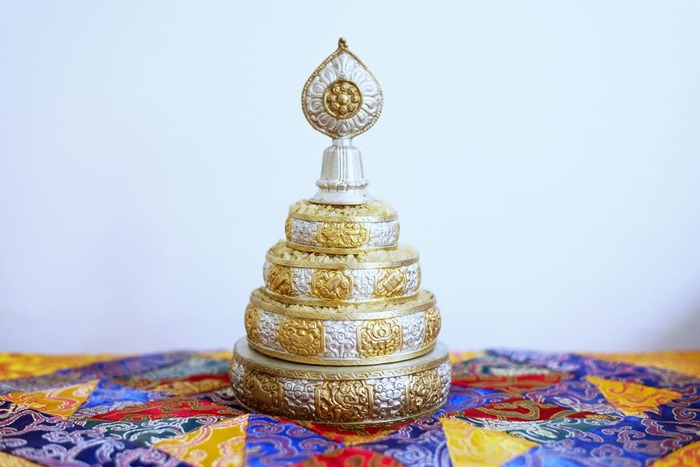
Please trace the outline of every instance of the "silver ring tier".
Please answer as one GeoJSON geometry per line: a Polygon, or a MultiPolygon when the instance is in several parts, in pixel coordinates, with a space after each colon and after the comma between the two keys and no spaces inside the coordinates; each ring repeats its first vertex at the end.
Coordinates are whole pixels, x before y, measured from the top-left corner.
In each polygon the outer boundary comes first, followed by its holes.
{"type": "Polygon", "coordinates": [[[420,287],[421,273],[417,254],[400,261],[372,262],[309,262],[283,259],[268,253],[263,269],[263,277],[268,293],[272,298],[287,303],[295,303],[326,306],[335,306],[344,304],[382,302],[400,302],[415,297],[420,287]]]}
{"type": "Polygon", "coordinates": [[[422,290],[416,299],[402,304],[385,305],[380,311],[365,310],[361,307],[339,307],[330,311],[326,308],[283,304],[267,298],[261,288],[251,293],[250,302],[245,311],[245,324],[249,345],[254,349],[269,356],[299,363],[327,365],[367,365],[393,362],[413,358],[429,352],[434,346],[441,326],[441,318],[433,294],[422,290]]]}
{"type": "Polygon", "coordinates": [[[451,381],[451,370],[446,347],[440,343],[429,353],[417,358],[402,362],[371,366],[343,367],[320,366],[291,363],[265,356],[251,349],[244,337],[236,343],[230,368],[230,376],[234,393],[242,405],[251,410],[297,420],[306,420],[335,425],[351,427],[397,423],[437,411],[446,401],[451,381]]]}
{"type": "Polygon", "coordinates": [[[298,250],[331,254],[354,254],[381,249],[393,249],[398,246],[399,232],[399,220],[369,221],[350,220],[346,221],[321,221],[295,218],[291,214],[287,221],[287,246],[298,250]]]}

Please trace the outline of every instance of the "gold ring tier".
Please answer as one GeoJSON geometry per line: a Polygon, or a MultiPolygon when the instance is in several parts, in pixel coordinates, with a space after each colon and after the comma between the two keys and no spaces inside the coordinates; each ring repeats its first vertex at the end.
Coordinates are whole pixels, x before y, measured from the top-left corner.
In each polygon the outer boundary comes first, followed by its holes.
{"type": "Polygon", "coordinates": [[[396,211],[387,203],[382,201],[373,201],[357,206],[342,206],[320,205],[304,200],[291,205],[285,227],[287,246],[300,251],[333,254],[356,254],[381,249],[393,249],[397,247],[400,229],[396,211]]]}
{"type": "Polygon", "coordinates": [[[349,367],[318,366],[292,363],[268,357],[251,349],[243,337],[236,343],[230,368],[230,376],[234,393],[242,405],[251,410],[297,420],[307,420],[346,427],[357,427],[369,425],[384,425],[413,419],[436,411],[445,403],[450,385],[450,365],[446,347],[440,343],[429,353],[411,360],[381,365],[349,367]]]}
{"type": "Polygon", "coordinates": [[[383,302],[402,302],[415,297],[420,287],[421,277],[418,252],[407,246],[400,246],[393,250],[382,250],[353,255],[331,255],[301,252],[288,247],[283,242],[279,242],[268,251],[263,270],[263,275],[268,295],[276,300],[293,304],[328,306],[336,306],[348,304],[383,302]]]}
{"type": "Polygon", "coordinates": [[[269,356],[295,362],[311,364],[356,366],[386,363],[409,359],[425,354],[434,347],[441,325],[440,315],[433,293],[421,290],[416,298],[400,304],[368,304],[331,307],[286,304],[270,299],[261,288],[251,293],[250,302],[245,311],[245,326],[249,345],[254,349],[269,356]]]}

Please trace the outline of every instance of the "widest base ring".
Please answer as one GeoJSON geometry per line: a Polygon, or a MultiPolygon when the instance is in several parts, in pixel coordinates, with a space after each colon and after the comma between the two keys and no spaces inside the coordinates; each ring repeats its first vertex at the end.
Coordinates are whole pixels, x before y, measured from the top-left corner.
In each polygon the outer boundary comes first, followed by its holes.
{"type": "Polygon", "coordinates": [[[370,425],[386,425],[413,419],[436,411],[445,403],[451,382],[451,372],[447,348],[440,343],[429,353],[417,358],[389,364],[365,366],[343,367],[308,365],[288,362],[268,357],[251,349],[243,337],[236,343],[230,368],[230,376],[234,392],[240,403],[250,410],[291,419],[312,421],[349,428],[370,425]]]}

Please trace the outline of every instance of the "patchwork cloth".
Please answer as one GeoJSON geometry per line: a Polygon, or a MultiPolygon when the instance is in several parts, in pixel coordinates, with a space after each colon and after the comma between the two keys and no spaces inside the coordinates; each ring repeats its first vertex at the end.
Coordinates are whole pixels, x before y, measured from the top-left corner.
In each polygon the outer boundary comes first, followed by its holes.
{"type": "Polygon", "coordinates": [[[453,383],[446,406],[431,416],[385,428],[352,432],[313,423],[292,421],[244,410],[232,394],[227,375],[230,352],[179,352],[126,356],[95,355],[67,356],[0,354],[0,466],[66,465],[233,466],[356,466],[540,465],[641,466],[700,465],[700,350],[643,354],[555,354],[502,350],[471,353],[452,353],[453,383]]]}

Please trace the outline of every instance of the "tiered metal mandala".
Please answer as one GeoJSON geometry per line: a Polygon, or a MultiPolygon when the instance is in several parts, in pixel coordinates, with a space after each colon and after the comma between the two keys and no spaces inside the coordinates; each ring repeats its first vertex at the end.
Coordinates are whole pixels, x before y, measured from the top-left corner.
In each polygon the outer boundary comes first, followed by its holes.
{"type": "Polygon", "coordinates": [[[247,337],[236,343],[229,373],[236,396],[248,409],[289,418],[347,426],[384,424],[407,420],[435,411],[444,404],[450,384],[450,368],[446,347],[435,342],[440,329],[440,315],[433,293],[420,289],[421,275],[417,251],[399,243],[399,225],[396,212],[386,202],[375,200],[367,193],[360,152],[352,143],[352,138],[372,127],[381,112],[383,97],[376,79],[340,38],[339,46],[308,79],[302,92],[302,108],[312,127],[334,139],[324,152],[321,178],[317,181],[318,193],[311,199],[292,204],[285,226],[286,240],[269,249],[264,266],[265,287],[253,291],[244,317],[247,337]]]}

